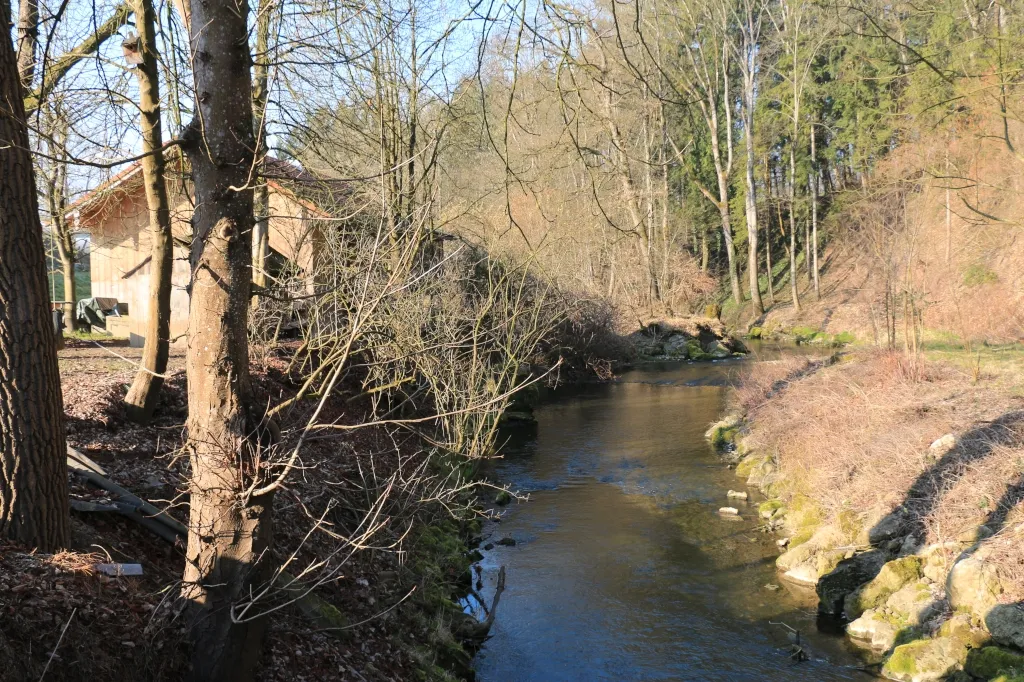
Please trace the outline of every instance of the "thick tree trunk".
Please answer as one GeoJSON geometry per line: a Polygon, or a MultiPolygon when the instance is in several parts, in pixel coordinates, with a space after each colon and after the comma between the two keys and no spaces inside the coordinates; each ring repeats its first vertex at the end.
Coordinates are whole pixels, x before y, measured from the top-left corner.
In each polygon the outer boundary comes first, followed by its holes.
{"type": "Polygon", "coordinates": [[[141,160],[149,217],[149,225],[152,242],[151,249],[149,307],[142,363],[125,398],[127,416],[135,422],[147,423],[151,418],[158,402],[169,355],[170,313],[173,255],[173,241],[169,205],[166,188],[161,125],[158,60],[155,42],[155,11],[151,0],[136,0],[135,12],[138,34],[136,50],[141,61],[136,67],[142,125],[142,147],[147,156],[141,160]]]}
{"type": "Polygon", "coordinates": [[[185,148],[192,166],[196,205],[193,221],[187,373],[189,408],[187,445],[192,465],[189,536],[182,594],[189,600],[194,647],[192,676],[199,681],[244,681],[252,679],[262,643],[263,618],[235,623],[231,608],[258,588],[268,576],[273,493],[247,494],[261,472],[257,442],[263,424],[253,404],[248,361],[247,328],[251,282],[251,237],[254,221],[251,173],[254,163],[251,63],[247,30],[248,5],[244,0],[210,0],[191,4],[189,22],[198,114],[186,131],[185,148]]]}
{"type": "MultiPolygon", "coordinates": [[[[50,313],[45,254],[32,164],[15,49],[8,36],[0,38],[0,140],[0,470],[0,535],[49,552],[66,546],[69,538],[69,512],[62,402],[54,333],[50,313]]],[[[8,0],[0,0],[0,16],[11,17],[8,0]]]]}

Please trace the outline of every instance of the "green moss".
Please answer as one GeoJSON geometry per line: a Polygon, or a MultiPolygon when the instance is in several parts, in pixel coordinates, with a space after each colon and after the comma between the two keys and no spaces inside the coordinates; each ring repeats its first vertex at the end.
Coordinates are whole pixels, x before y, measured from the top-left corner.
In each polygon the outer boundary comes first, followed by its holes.
{"type": "Polygon", "coordinates": [[[810,498],[800,493],[796,493],[791,499],[788,505],[787,523],[794,529],[800,530],[808,528],[812,530],[822,523],[822,513],[818,504],[810,498]]]}
{"type": "Polygon", "coordinates": [[[737,464],[736,471],[736,475],[743,478],[748,478],[754,471],[770,461],[770,457],[766,456],[748,456],[737,464]]]}
{"type": "Polygon", "coordinates": [[[501,490],[496,494],[495,501],[495,505],[503,506],[509,504],[512,500],[512,495],[506,490],[501,490]]]}
{"type": "Polygon", "coordinates": [[[1012,671],[1005,674],[1001,674],[990,681],[992,682],[1024,682],[1024,671],[1012,671]]]}
{"type": "Polygon", "coordinates": [[[908,643],[896,647],[885,665],[885,670],[895,673],[912,675],[918,672],[917,662],[924,652],[929,643],[926,639],[908,643]]]}
{"type": "Polygon", "coordinates": [[[765,331],[760,327],[755,326],[750,328],[746,336],[751,339],[761,339],[765,331]]]}
{"type": "Polygon", "coordinates": [[[838,345],[845,345],[854,343],[857,340],[853,332],[845,331],[834,335],[833,340],[833,344],[838,345]]]}
{"type": "Polygon", "coordinates": [[[710,359],[712,357],[703,350],[698,339],[691,339],[686,342],[687,355],[690,360],[699,361],[710,359]]]}
{"type": "Polygon", "coordinates": [[[759,514],[762,514],[766,512],[773,513],[779,509],[784,508],[784,504],[781,500],[774,499],[768,500],[759,504],[758,509],[759,514]]]}
{"type": "Polygon", "coordinates": [[[964,270],[963,277],[963,282],[965,286],[972,287],[994,283],[999,281],[998,275],[984,264],[978,263],[969,266],[964,270]]]}
{"type": "Polygon", "coordinates": [[[878,608],[886,602],[890,596],[907,584],[920,578],[921,562],[920,556],[907,556],[886,563],[875,577],[847,599],[846,605],[847,617],[856,618],[868,609],[878,608]]]}
{"type": "Polygon", "coordinates": [[[794,337],[805,339],[809,339],[818,333],[817,329],[807,326],[796,326],[791,329],[790,332],[794,337]]]}
{"type": "Polygon", "coordinates": [[[790,540],[789,547],[792,548],[803,544],[809,541],[813,535],[814,530],[811,528],[806,528],[795,533],[790,540]]]}
{"type": "Polygon", "coordinates": [[[965,670],[973,676],[988,680],[1008,671],[1024,669],[1024,655],[996,646],[987,646],[979,649],[974,649],[969,652],[965,666],[965,670]]]}

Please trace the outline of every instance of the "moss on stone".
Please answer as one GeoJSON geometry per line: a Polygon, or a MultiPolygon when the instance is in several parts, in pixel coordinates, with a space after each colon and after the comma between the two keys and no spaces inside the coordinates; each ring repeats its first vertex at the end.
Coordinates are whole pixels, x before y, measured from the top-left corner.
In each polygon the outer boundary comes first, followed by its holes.
{"type": "Polygon", "coordinates": [[[738,463],[736,470],[736,475],[743,478],[748,478],[752,472],[763,465],[771,459],[767,456],[758,456],[748,456],[738,463]]]}
{"type": "Polygon", "coordinates": [[[971,650],[968,654],[964,669],[973,676],[987,680],[996,677],[1001,674],[1017,670],[1024,670],[1024,655],[1001,647],[993,646],[988,646],[971,650]]]}
{"type": "Polygon", "coordinates": [[[755,326],[750,328],[746,336],[751,339],[758,339],[762,338],[764,331],[761,327],[755,326]]]}
{"type": "Polygon", "coordinates": [[[1024,669],[1019,671],[1012,671],[1008,673],[1001,674],[991,680],[991,682],[1024,682],[1024,669]]]}
{"type": "Polygon", "coordinates": [[[813,535],[814,531],[812,528],[806,528],[799,531],[791,537],[789,545],[792,548],[802,545],[808,542],[813,535]]]}
{"type": "Polygon", "coordinates": [[[886,662],[884,668],[886,672],[901,674],[913,675],[918,672],[917,662],[923,650],[929,644],[925,639],[897,646],[890,657],[886,662]]]}
{"type": "Polygon", "coordinates": [[[770,513],[774,514],[778,509],[784,508],[784,504],[781,500],[775,499],[771,499],[763,502],[758,505],[758,510],[759,514],[770,513]]]}
{"type": "Polygon", "coordinates": [[[814,529],[822,522],[822,514],[819,505],[804,494],[796,493],[790,500],[788,506],[787,521],[791,528],[797,531],[801,531],[805,529],[814,529]]]}
{"type": "Polygon", "coordinates": [[[882,606],[888,598],[907,584],[920,578],[921,562],[920,556],[908,556],[891,561],[885,564],[876,577],[848,597],[845,606],[847,617],[852,619],[860,616],[864,611],[882,606]]]}
{"type": "Polygon", "coordinates": [[[856,339],[855,335],[851,332],[847,331],[843,331],[833,336],[833,344],[838,345],[845,345],[854,343],[856,339]]]}
{"type": "Polygon", "coordinates": [[[712,357],[703,350],[698,339],[691,339],[686,342],[687,355],[690,360],[699,361],[710,359],[712,357]]]}

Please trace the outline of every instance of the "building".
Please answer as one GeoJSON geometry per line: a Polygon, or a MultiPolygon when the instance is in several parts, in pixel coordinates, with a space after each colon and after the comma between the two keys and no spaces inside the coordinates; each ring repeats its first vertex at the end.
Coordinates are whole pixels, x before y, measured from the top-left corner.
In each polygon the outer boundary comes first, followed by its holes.
{"type": "MultiPolygon", "coordinates": [[[[143,346],[149,306],[151,267],[151,244],[148,210],[144,191],[141,164],[135,163],[71,205],[71,218],[76,230],[88,233],[91,245],[91,293],[92,297],[117,299],[126,313],[123,317],[111,319],[107,329],[117,336],[127,337],[134,348],[143,346]]],[[[336,205],[347,194],[345,184],[337,181],[321,181],[294,165],[268,157],[265,174],[270,196],[269,238],[271,250],[269,271],[277,271],[285,263],[291,263],[302,273],[311,274],[324,221],[331,217],[325,208],[336,205]]],[[[189,304],[187,288],[190,279],[189,250],[193,204],[188,187],[186,161],[173,149],[166,154],[168,192],[172,218],[172,230],[175,241],[172,282],[170,335],[172,343],[183,343],[187,331],[189,304]]]]}

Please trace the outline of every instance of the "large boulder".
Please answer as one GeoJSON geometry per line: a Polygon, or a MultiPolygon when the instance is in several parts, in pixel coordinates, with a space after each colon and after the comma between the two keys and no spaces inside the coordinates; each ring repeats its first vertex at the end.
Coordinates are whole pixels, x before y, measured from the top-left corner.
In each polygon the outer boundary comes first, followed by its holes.
{"type": "Polygon", "coordinates": [[[1003,590],[1000,584],[994,567],[988,564],[977,556],[971,556],[955,563],[950,571],[947,582],[947,592],[951,606],[956,610],[974,614],[977,618],[985,620],[987,616],[999,603],[999,597],[1003,590]]]}
{"type": "Polygon", "coordinates": [[[884,652],[892,648],[895,643],[898,632],[897,627],[882,613],[869,608],[858,618],[848,624],[846,630],[847,634],[855,643],[874,650],[884,652]]]}
{"type": "Polygon", "coordinates": [[[959,668],[967,656],[968,648],[963,641],[955,637],[939,637],[932,639],[921,639],[897,646],[882,668],[882,675],[889,679],[904,682],[930,682],[945,679],[959,668]]]}
{"type": "Polygon", "coordinates": [[[895,593],[909,583],[917,580],[921,574],[921,558],[916,556],[909,556],[896,559],[883,565],[877,574],[847,597],[844,604],[844,609],[847,619],[856,619],[868,609],[875,609],[881,606],[895,593]]]}
{"type": "Polygon", "coordinates": [[[899,622],[908,626],[918,626],[944,610],[945,602],[934,593],[930,585],[922,581],[916,581],[907,584],[889,597],[884,608],[899,622]]]}
{"type": "Polygon", "coordinates": [[[986,680],[991,680],[1004,673],[1011,671],[1024,671],[1024,654],[994,646],[986,646],[969,651],[964,667],[965,671],[974,677],[986,680]]]}
{"type": "Polygon", "coordinates": [[[1021,604],[998,604],[990,609],[984,618],[985,625],[994,640],[1002,644],[1013,646],[1024,649],[1024,611],[1021,604]]]}
{"type": "Polygon", "coordinates": [[[667,356],[678,359],[686,359],[688,356],[688,343],[690,339],[686,335],[680,334],[674,334],[666,339],[663,344],[662,352],[667,356]]]}
{"type": "Polygon", "coordinates": [[[706,354],[713,359],[722,359],[730,357],[733,352],[720,341],[716,339],[704,345],[703,349],[706,354]]]}
{"type": "Polygon", "coordinates": [[[831,616],[842,617],[844,609],[844,603],[849,596],[878,575],[887,557],[879,551],[869,551],[838,562],[834,569],[826,573],[823,570],[816,589],[819,599],[819,612],[831,616]]]}

